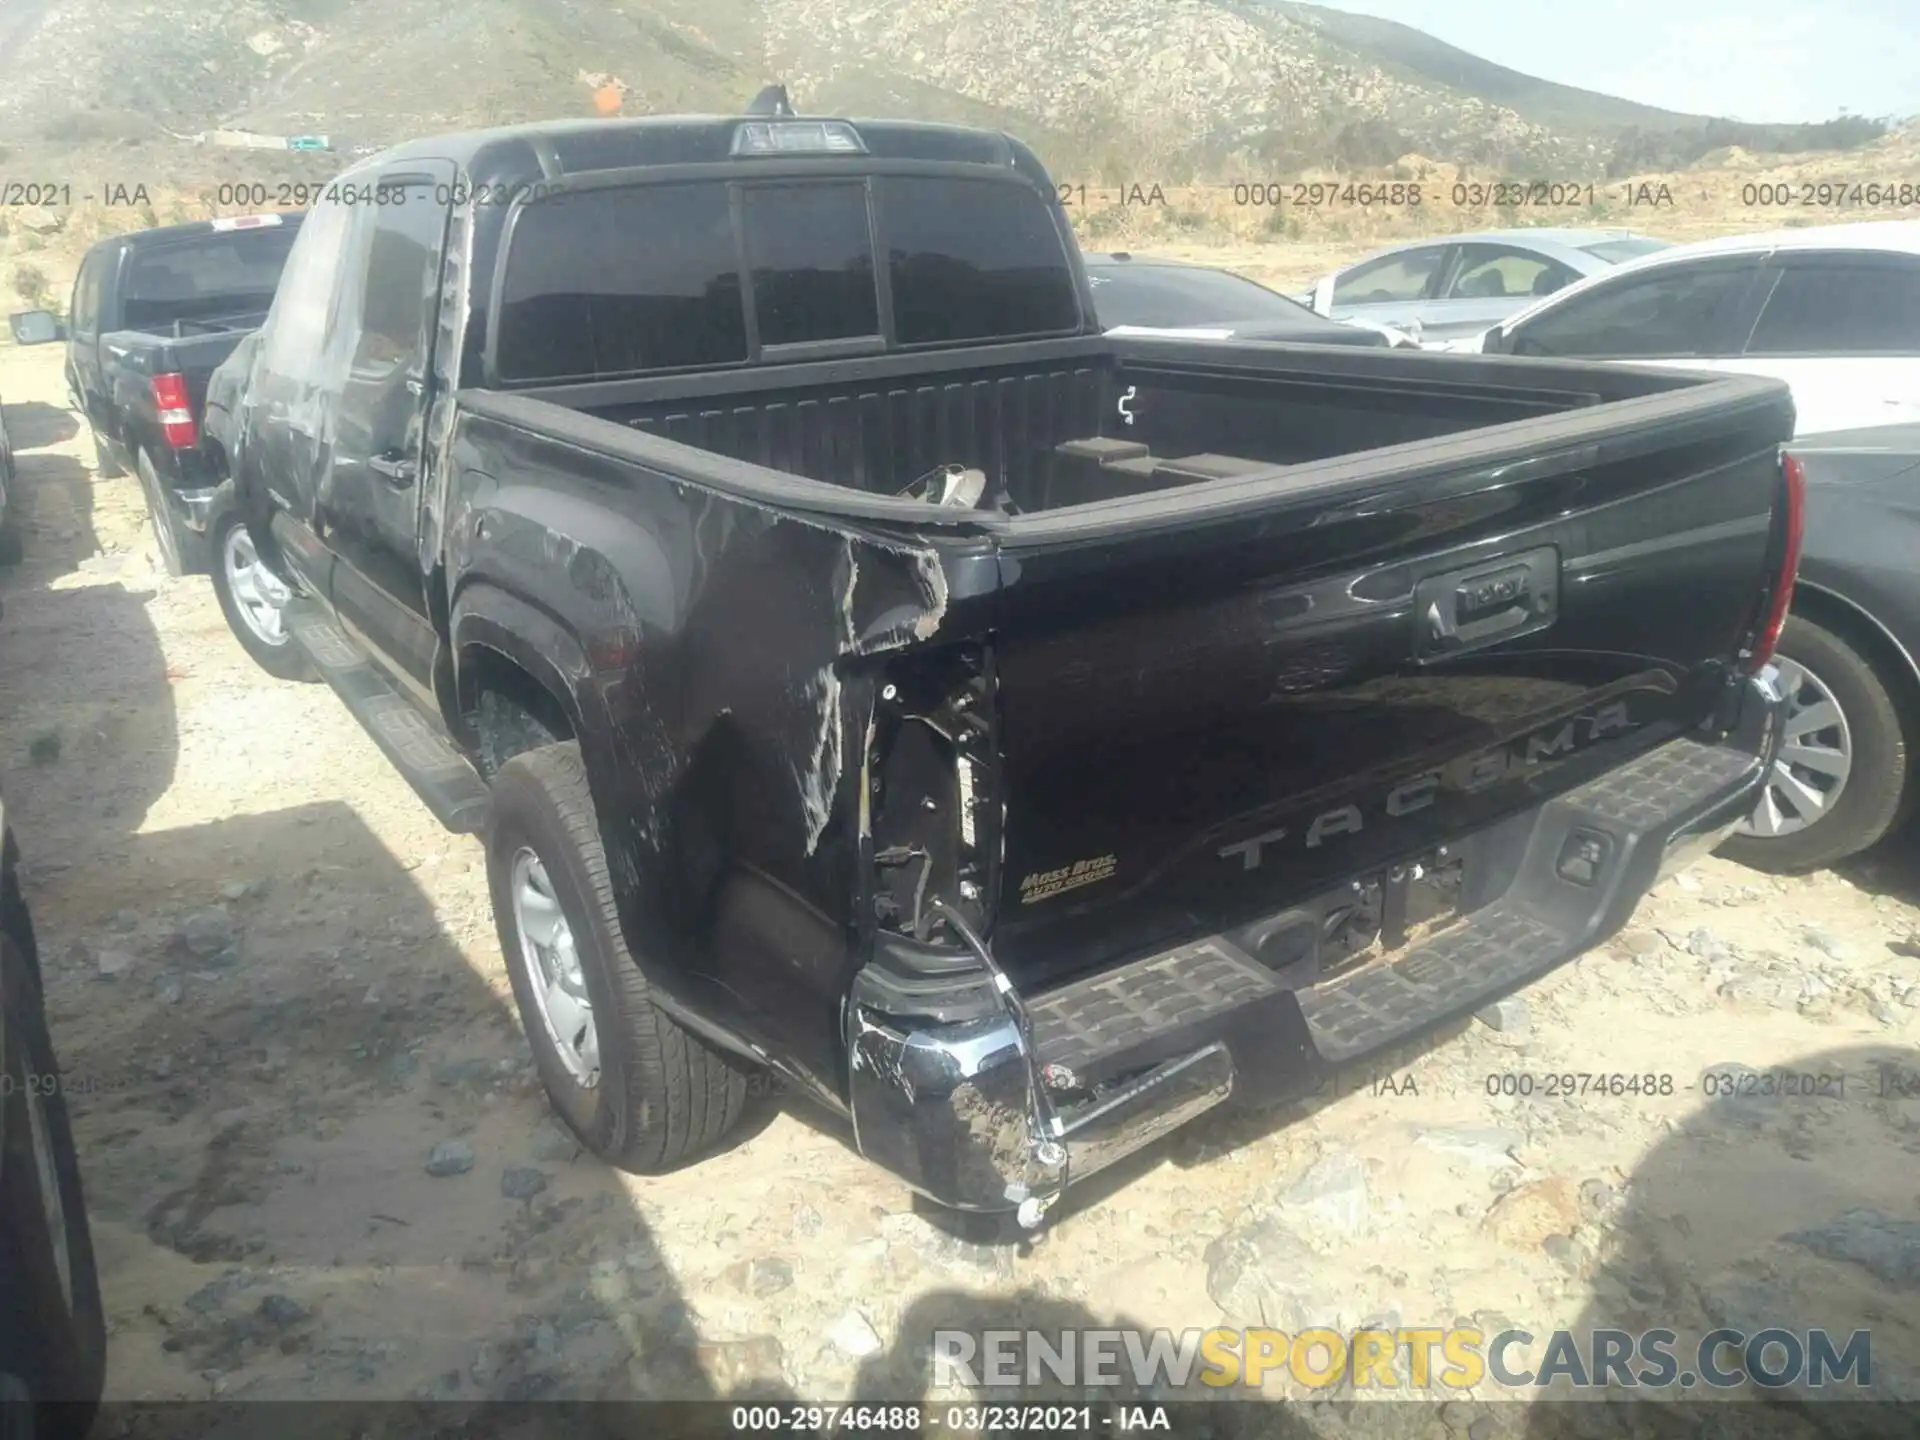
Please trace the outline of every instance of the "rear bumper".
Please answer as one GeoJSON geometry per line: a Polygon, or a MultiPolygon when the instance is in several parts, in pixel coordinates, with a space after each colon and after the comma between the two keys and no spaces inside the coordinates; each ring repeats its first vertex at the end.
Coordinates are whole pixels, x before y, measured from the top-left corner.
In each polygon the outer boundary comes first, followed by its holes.
{"type": "Polygon", "coordinates": [[[196,486],[198,487],[173,489],[168,492],[168,500],[181,525],[197,534],[205,534],[218,486],[196,486]]]}
{"type": "Polygon", "coordinates": [[[1714,849],[1752,809],[1779,744],[1782,701],[1769,675],[1746,683],[1729,730],[1715,737],[1681,737],[1453,847],[1466,861],[1462,919],[1387,958],[1324,978],[1268,969],[1244,945],[1247,935],[1295,917],[1317,924],[1314,906],[1157,954],[1028,1001],[1024,1026],[1011,1011],[945,1025],[864,1003],[859,985],[848,1008],[849,1100],[861,1152],[940,1204],[972,1211],[1018,1210],[1024,1223],[1037,1223],[1068,1186],[1156,1140],[1236,1093],[1268,1099],[1311,1088],[1335,1068],[1364,1060],[1516,990],[1617,932],[1652,885],[1714,849]]]}
{"type": "MultiPolygon", "coordinates": [[[[211,458],[198,446],[179,449],[160,443],[147,443],[145,447],[152,463],[160,494],[149,499],[166,505],[179,527],[197,533],[205,533],[213,498],[223,477],[211,458]]],[[[123,458],[127,469],[134,469],[134,456],[130,452],[123,458]]]]}

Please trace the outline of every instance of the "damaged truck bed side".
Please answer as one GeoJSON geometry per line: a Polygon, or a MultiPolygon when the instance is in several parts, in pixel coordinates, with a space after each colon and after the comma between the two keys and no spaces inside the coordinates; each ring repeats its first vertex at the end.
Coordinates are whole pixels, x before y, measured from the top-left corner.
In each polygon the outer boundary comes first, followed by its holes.
{"type": "Polygon", "coordinates": [[[1778,382],[1541,360],[1103,337],[1066,218],[1037,159],[1006,136],[940,126],[749,117],[542,125],[418,142],[370,159],[341,179],[379,202],[315,208],[256,346],[229,441],[238,503],[283,584],[288,633],[449,828],[484,832],[496,917],[528,1035],[555,1106],[600,1156],[641,1171],[677,1164],[720,1140],[764,1067],[849,1115],[862,1153],[941,1203],[1041,1220],[1066,1186],[1237,1092],[1280,1093],[1512,991],[1614,932],[1659,875],[1713,844],[1749,809],[1780,741],[1767,659],[1784,612],[1799,544],[1790,398],[1778,382]]]}

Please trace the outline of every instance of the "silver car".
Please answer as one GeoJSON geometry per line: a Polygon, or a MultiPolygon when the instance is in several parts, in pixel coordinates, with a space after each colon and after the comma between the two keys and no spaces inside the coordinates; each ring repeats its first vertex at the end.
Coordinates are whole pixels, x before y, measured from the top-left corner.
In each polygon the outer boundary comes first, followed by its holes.
{"type": "Polygon", "coordinates": [[[1480,332],[1577,279],[1667,247],[1669,242],[1621,229],[1526,228],[1454,235],[1409,242],[1385,249],[1319,280],[1310,293],[1299,298],[1318,313],[1338,320],[1382,323],[1413,334],[1424,347],[1480,332]]]}

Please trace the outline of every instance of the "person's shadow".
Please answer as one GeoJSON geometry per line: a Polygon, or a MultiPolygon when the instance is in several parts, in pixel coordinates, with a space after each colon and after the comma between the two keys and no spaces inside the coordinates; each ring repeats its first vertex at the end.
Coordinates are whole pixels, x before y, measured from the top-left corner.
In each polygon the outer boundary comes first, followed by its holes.
{"type": "MultiPolygon", "coordinates": [[[[1833,1440],[1920,1434],[1920,1051],[1891,1045],[1855,1047],[1793,1057],[1768,1070],[1715,1065],[1701,1081],[1713,1094],[1638,1166],[1605,1218],[1599,1250],[1584,1267],[1590,1297],[1574,1329],[1588,1373],[1554,1381],[1528,1415],[1530,1440],[1609,1434],[1706,1434],[1748,1440],[1807,1436],[1833,1440]],[[1602,1328],[1636,1336],[1635,1351],[1607,1385],[1575,1397],[1571,1380],[1601,1381],[1587,1336],[1602,1328]],[[1636,1337],[1671,1329],[1676,1383],[1649,1389],[1636,1337]],[[1762,1345],[1721,1344],[1702,1357],[1699,1342],[1715,1330],[1775,1335],[1762,1345]],[[1632,1373],[1643,1379],[1637,1388],[1618,1383],[1632,1373]]],[[[1512,1351],[1508,1370],[1532,1369],[1543,1359],[1543,1335],[1529,1351],[1512,1351]]]]}

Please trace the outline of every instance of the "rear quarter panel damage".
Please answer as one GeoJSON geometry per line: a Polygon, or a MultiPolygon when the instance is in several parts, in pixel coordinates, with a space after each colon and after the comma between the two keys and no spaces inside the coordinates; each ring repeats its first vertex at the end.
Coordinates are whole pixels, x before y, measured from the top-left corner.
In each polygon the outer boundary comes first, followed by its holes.
{"type": "Polygon", "coordinates": [[[772,1037],[825,1082],[836,1072],[837,1002],[853,965],[860,741],[872,703],[861,660],[934,637],[947,617],[947,570],[936,548],[803,518],[485,418],[467,419],[455,436],[445,535],[453,649],[497,648],[556,693],[573,721],[593,787],[628,945],[656,984],[755,1039],[772,1037]]]}

